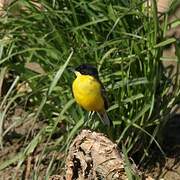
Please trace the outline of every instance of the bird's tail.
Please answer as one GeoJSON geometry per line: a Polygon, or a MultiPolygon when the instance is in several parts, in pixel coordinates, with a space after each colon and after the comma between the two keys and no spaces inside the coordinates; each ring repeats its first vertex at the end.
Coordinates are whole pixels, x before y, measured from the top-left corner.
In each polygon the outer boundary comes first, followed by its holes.
{"type": "Polygon", "coordinates": [[[108,126],[112,126],[113,125],[112,122],[109,118],[106,111],[105,110],[102,112],[98,112],[98,114],[101,120],[104,124],[108,126]]]}

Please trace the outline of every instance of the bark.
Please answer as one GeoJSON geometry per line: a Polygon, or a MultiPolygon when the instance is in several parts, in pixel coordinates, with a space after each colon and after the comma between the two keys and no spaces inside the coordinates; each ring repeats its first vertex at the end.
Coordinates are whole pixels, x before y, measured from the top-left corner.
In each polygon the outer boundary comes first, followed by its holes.
{"type": "MultiPolygon", "coordinates": [[[[103,134],[90,131],[91,130],[83,130],[74,140],[70,147],[68,155],[66,162],[66,180],[74,180],[72,179],[81,180],[89,180],[94,179],[92,180],[101,179],[111,180],[115,179],[118,180],[123,180],[127,179],[127,178],[124,167],[125,167],[125,161],[123,157],[122,153],[120,153],[118,148],[116,144],[115,144],[105,136],[103,134]]],[[[131,167],[134,172],[137,172],[136,168],[131,167]]]]}

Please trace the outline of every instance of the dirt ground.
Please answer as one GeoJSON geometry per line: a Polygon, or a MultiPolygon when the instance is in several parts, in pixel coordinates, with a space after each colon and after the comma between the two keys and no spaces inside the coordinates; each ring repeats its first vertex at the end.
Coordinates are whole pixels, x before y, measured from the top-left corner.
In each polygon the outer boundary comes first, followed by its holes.
{"type": "MultiPolygon", "coordinates": [[[[149,158],[150,159],[146,167],[146,172],[143,172],[150,178],[149,180],[155,179],[174,180],[179,180],[180,178],[180,120],[180,112],[170,119],[165,129],[164,134],[164,139],[163,149],[166,153],[166,157],[163,157],[161,153],[155,151],[149,158]]],[[[13,157],[21,150],[24,145],[24,139],[29,128],[31,123],[31,118],[26,123],[12,130],[5,136],[4,147],[3,151],[0,151],[0,165],[5,159],[13,157]]],[[[19,169],[16,165],[12,165],[6,168],[0,172],[0,180],[10,180],[14,178],[15,180],[18,179],[30,180],[31,178],[29,169],[35,168],[35,164],[36,160],[42,151],[44,144],[41,144],[41,146],[37,148],[33,154],[29,156],[23,166],[19,169]]],[[[51,158],[55,158],[59,159],[64,155],[56,153],[55,154],[49,153],[40,166],[41,177],[38,179],[44,179],[45,173],[48,166],[48,162],[50,162],[51,158]]],[[[26,113],[22,109],[18,107],[14,115],[9,118],[9,123],[12,123],[11,120],[15,116],[19,115],[20,116],[26,116],[26,113]]],[[[42,126],[40,123],[36,123],[34,127],[34,131],[39,131],[42,126]]],[[[6,124],[7,127],[10,124],[6,124]]]]}
{"type": "Polygon", "coordinates": [[[146,173],[154,179],[175,180],[180,180],[180,132],[180,113],[178,113],[171,119],[168,122],[164,132],[164,140],[163,149],[166,154],[166,157],[163,157],[161,153],[154,151],[156,152],[152,153],[149,163],[147,167],[147,171],[146,173]]]}

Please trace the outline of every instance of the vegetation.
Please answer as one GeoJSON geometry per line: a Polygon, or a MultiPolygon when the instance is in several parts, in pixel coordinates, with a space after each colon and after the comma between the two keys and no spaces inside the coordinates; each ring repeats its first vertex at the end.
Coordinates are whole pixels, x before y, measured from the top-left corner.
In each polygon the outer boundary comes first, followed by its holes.
{"type": "MultiPolygon", "coordinates": [[[[40,175],[42,162],[49,161],[45,172],[47,177],[63,167],[67,150],[72,140],[83,128],[87,127],[107,134],[111,134],[111,138],[121,147],[123,144],[123,151],[126,151],[126,155],[131,156],[138,152],[138,162],[142,163],[148,155],[151,144],[155,144],[163,152],[161,148],[162,136],[162,129],[166,122],[167,117],[172,108],[177,103],[180,92],[176,81],[173,92],[169,93],[172,82],[166,76],[161,64],[163,60],[162,56],[163,48],[171,43],[176,43],[177,61],[180,57],[178,41],[174,38],[166,38],[166,32],[169,26],[167,19],[171,9],[161,17],[164,21],[160,24],[157,14],[156,0],[152,1],[151,5],[141,0],[129,1],[97,0],[91,1],[85,0],[69,1],[63,0],[55,1],[41,0],[40,3],[33,1],[18,0],[12,2],[6,9],[0,20],[1,33],[0,48],[0,86],[1,90],[0,109],[0,144],[3,151],[7,144],[7,137],[18,127],[29,122],[27,131],[20,139],[22,148],[12,157],[7,157],[0,165],[1,170],[15,163],[19,169],[24,169],[23,165],[27,158],[39,150],[39,155],[36,159],[35,166],[32,176],[35,180],[40,175]],[[88,63],[96,65],[100,74],[100,78],[106,88],[110,105],[108,113],[113,122],[114,126],[110,133],[94,114],[88,122],[89,117],[86,112],[75,103],[71,91],[71,84],[75,76],[68,70],[68,66],[75,67],[83,63],[88,63]],[[16,115],[11,119],[17,107],[21,107],[26,113],[23,117],[16,115]],[[62,153],[61,159],[56,159],[52,152],[62,153]],[[48,159],[50,153],[52,157],[48,159]]],[[[177,3],[172,3],[172,7],[177,3]]]]}

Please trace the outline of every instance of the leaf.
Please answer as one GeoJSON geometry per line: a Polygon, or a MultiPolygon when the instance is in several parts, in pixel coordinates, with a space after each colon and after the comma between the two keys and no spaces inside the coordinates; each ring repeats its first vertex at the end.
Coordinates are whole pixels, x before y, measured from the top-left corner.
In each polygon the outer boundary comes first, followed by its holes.
{"type": "Polygon", "coordinates": [[[174,38],[169,38],[169,39],[160,43],[155,45],[154,48],[157,48],[166,46],[175,42],[176,42],[176,39],[174,38]]]}
{"type": "Polygon", "coordinates": [[[63,66],[60,67],[55,76],[50,86],[48,93],[48,95],[50,95],[57,83],[61,77],[69,62],[73,54],[73,52],[72,50],[69,56],[63,66]]]}
{"type": "Polygon", "coordinates": [[[46,74],[44,70],[40,64],[35,62],[28,62],[26,63],[25,64],[25,68],[29,69],[30,70],[39,74],[45,75],[46,74]]]}

